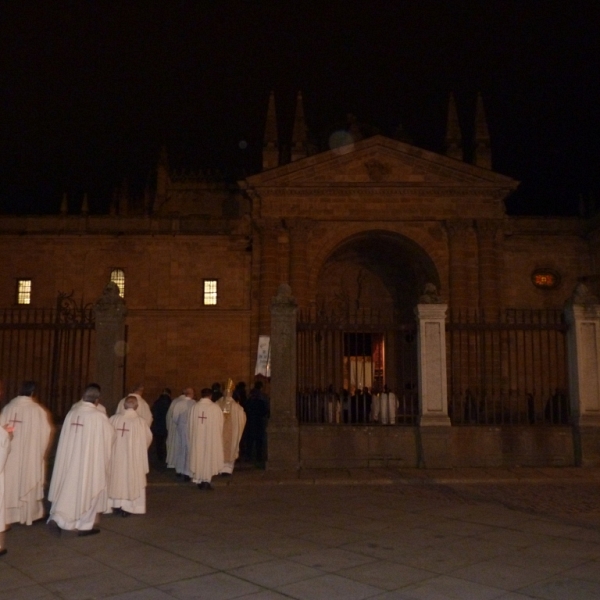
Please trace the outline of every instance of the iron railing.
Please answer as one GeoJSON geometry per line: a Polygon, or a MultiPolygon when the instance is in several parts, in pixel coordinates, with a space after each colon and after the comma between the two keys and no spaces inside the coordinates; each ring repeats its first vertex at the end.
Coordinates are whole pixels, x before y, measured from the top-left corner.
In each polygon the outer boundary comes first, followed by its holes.
{"type": "Polygon", "coordinates": [[[454,425],[501,425],[568,424],[570,420],[569,410],[566,335],[567,328],[560,310],[529,310],[507,309],[490,317],[481,311],[464,311],[450,314],[447,326],[449,416],[454,425]]]}
{"type": "Polygon", "coordinates": [[[25,380],[33,380],[38,383],[40,401],[49,408],[56,418],[63,418],[73,402],[77,400],[89,378],[91,359],[94,350],[93,337],[95,326],[92,306],[74,301],[73,294],[60,293],[55,308],[16,307],[0,310],[0,376],[5,382],[5,402],[17,395],[20,384],[25,380]]]}

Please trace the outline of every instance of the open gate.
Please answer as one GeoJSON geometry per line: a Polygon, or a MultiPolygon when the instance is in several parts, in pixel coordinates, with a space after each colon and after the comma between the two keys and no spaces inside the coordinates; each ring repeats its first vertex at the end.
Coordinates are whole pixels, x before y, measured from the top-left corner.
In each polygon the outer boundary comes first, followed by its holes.
{"type": "Polygon", "coordinates": [[[319,423],[344,424],[367,423],[371,421],[371,406],[373,394],[380,392],[385,384],[396,394],[398,401],[397,424],[415,424],[418,413],[418,389],[416,323],[400,324],[382,318],[378,312],[365,310],[341,316],[333,312],[329,314],[309,312],[300,313],[297,324],[297,413],[300,423],[319,423]]]}

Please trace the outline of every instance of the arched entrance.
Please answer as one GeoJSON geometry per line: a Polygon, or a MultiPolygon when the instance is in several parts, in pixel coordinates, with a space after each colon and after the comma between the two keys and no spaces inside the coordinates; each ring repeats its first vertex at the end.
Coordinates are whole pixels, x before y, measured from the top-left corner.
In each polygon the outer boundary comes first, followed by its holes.
{"type": "Polygon", "coordinates": [[[301,314],[298,324],[298,383],[300,394],[299,417],[302,422],[368,422],[370,418],[370,394],[381,389],[385,383],[397,394],[400,403],[399,418],[412,423],[416,412],[417,371],[414,309],[426,283],[431,282],[439,288],[439,275],[432,260],[420,246],[405,236],[383,231],[370,231],[349,238],[332,251],[321,267],[310,312],[301,314]],[[340,406],[336,408],[328,395],[339,394],[340,406]]]}

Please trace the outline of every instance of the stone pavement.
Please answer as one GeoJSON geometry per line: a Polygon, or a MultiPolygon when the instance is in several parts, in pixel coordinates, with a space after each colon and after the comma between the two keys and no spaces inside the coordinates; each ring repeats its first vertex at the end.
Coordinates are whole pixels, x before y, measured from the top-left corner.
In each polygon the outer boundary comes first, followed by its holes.
{"type": "Polygon", "coordinates": [[[102,517],[100,535],[84,538],[69,535],[53,538],[43,523],[14,527],[7,535],[9,553],[0,559],[0,600],[51,599],[82,600],[96,598],[119,600],[224,599],[271,600],[290,597],[303,600],[412,599],[589,599],[600,599],[600,469],[483,469],[436,471],[391,469],[315,471],[280,473],[240,468],[231,478],[216,478],[214,491],[200,491],[192,484],[175,481],[171,471],[153,469],[150,479],[147,515],[124,518],[110,515],[102,517]]]}

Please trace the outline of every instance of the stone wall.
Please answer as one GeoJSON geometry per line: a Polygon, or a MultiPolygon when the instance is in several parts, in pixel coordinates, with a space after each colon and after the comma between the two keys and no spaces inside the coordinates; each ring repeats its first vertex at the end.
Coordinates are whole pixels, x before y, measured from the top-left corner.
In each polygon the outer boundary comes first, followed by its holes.
{"type": "MultiPolygon", "coordinates": [[[[449,427],[449,456],[433,457],[437,464],[443,463],[450,467],[530,466],[534,467],[575,466],[573,435],[571,427],[449,427]]],[[[421,460],[420,441],[417,428],[396,426],[346,427],[303,425],[300,429],[300,461],[302,468],[334,468],[401,467],[415,468],[429,466],[421,460]]]]}

